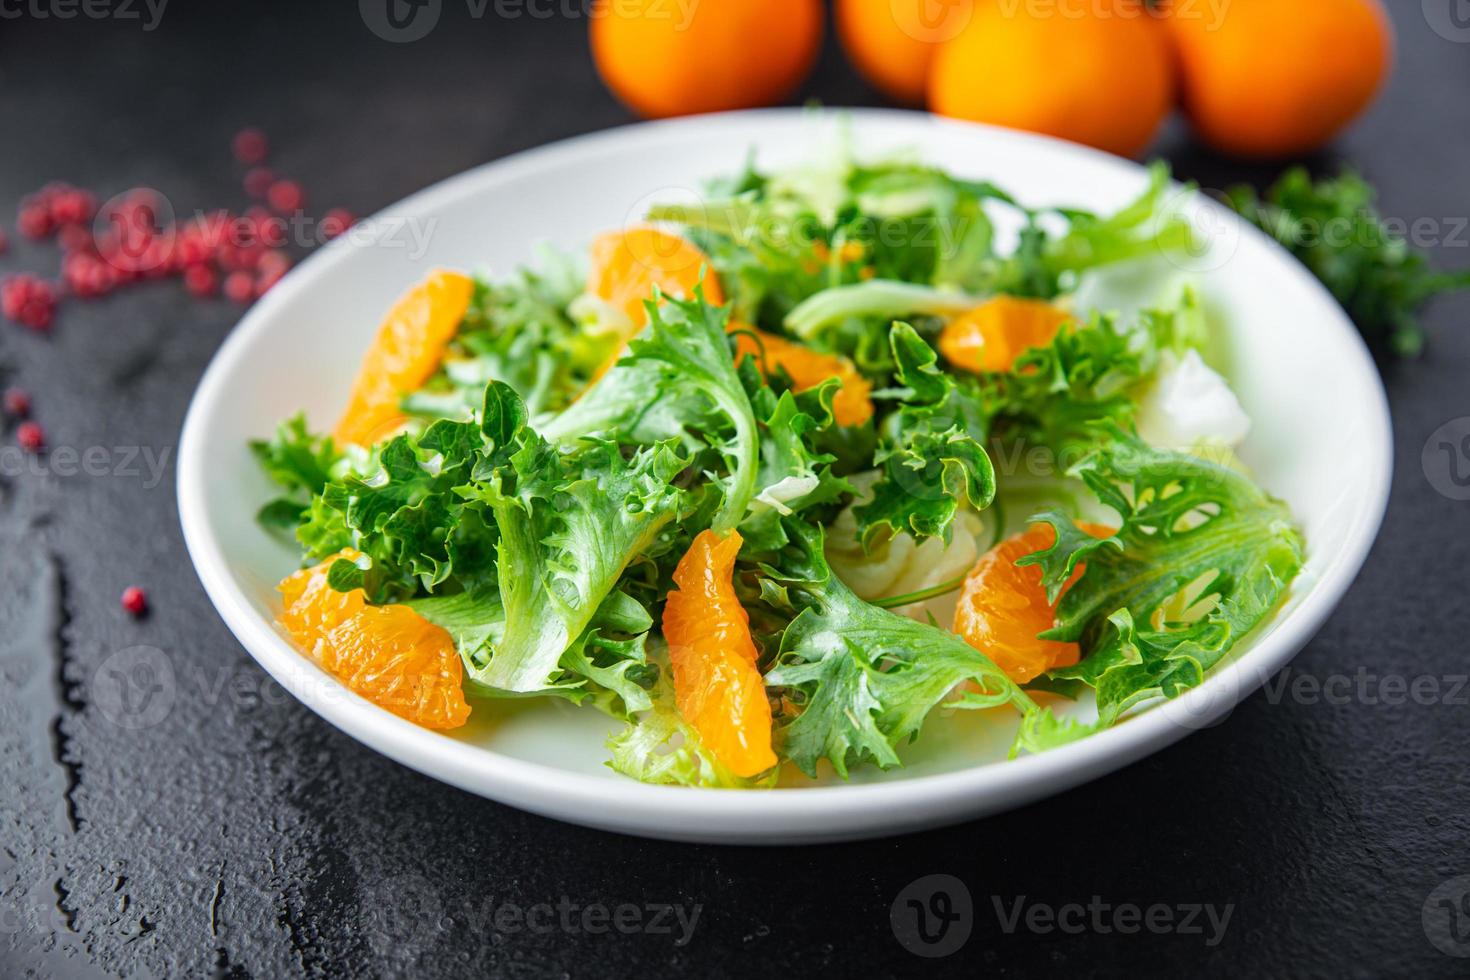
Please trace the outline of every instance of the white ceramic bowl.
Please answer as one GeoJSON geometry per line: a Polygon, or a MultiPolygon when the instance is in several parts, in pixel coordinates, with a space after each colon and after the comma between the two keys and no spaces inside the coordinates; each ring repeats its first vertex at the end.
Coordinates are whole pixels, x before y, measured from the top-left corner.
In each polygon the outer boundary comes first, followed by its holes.
{"type": "MultiPolygon", "coordinates": [[[[222,347],[202,380],[186,421],[179,456],[179,501],[184,534],[200,578],[227,625],[267,671],[322,717],[375,750],[426,774],[498,801],[563,820],[637,835],[704,842],[791,843],[873,837],[950,823],[1015,807],[1102,776],[1217,720],[1306,644],[1344,594],[1368,552],[1386,506],[1392,443],[1385,397],[1371,358],[1336,303],[1290,255],[1212,202],[1181,197],[1211,246],[1184,262],[1226,327],[1232,379],[1256,426],[1243,454],[1264,484],[1289,502],[1307,534],[1309,560],[1284,609],[1238,655],[1185,696],[1052,753],[1006,761],[1003,738],[961,717],[930,722],[908,768],[843,784],[758,792],[710,791],[642,785],[603,768],[609,723],[595,712],[553,703],[504,709],[480,707],[471,726],[451,737],[423,730],[351,694],[294,649],[273,624],[279,605],[273,583],[297,566],[295,552],[257,527],[252,515],[272,493],[245,446],[302,408],[318,428],[331,427],[362,351],[395,296],[435,265],[505,272],[529,259],[538,240],[576,249],[600,231],[636,220],[652,200],[689,194],[703,179],[739,168],[753,147],[766,168],[805,160],[832,141],[833,119],[776,109],[647,124],[581,137],[481,167],[418,194],[376,216],[374,241],[337,241],[301,265],[250,311],[222,347]]],[[[849,121],[859,156],[905,149],[964,176],[992,179],[1026,202],[1113,210],[1137,194],[1146,182],[1141,167],[1076,145],[912,113],[856,110],[849,121]]]]}

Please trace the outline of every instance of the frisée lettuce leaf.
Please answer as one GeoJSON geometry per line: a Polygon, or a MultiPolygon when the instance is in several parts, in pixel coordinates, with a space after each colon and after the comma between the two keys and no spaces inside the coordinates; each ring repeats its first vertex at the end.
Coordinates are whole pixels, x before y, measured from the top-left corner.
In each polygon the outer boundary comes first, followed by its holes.
{"type": "Polygon", "coordinates": [[[1122,524],[1112,537],[1095,539],[1065,515],[1053,511],[1036,517],[1056,529],[1056,544],[1017,562],[1039,566],[1053,602],[1076,569],[1085,564],[1085,573],[1060,597],[1056,626],[1042,637],[1081,644],[1083,655],[1078,665],[1052,670],[1041,686],[1073,694],[1083,686],[1095,688],[1100,719],[1109,725],[1132,706],[1157,697],[1172,698],[1202,682],[1204,676],[1281,601],[1304,561],[1304,543],[1285,504],[1267,495],[1237,470],[1194,455],[1154,449],[1116,426],[1103,426],[1108,442],[1072,470],[1101,502],[1118,513],[1122,524]]]}

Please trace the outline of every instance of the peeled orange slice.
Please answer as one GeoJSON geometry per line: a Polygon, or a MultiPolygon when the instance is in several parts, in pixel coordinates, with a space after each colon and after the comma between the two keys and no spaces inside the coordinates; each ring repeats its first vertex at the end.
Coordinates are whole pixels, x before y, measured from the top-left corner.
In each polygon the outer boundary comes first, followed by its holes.
{"type": "Polygon", "coordinates": [[[355,561],[357,553],[348,549],[318,565],[292,574],[278,585],[285,605],[280,621],[298,645],[353,692],[399,716],[429,729],[452,729],[463,725],[471,712],[462,692],[463,665],[449,634],[404,605],[368,606],[362,591],[336,592],[328,583],[329,569],[340,557],[355,561]]]}
{"type": "Polygon", "coordinates": [[[748,616],[734,592],[732,578],[735,561],[743,542],[737,531],[723,537],[707,529],[697,536],[673,573],[677,589],[669,593],[663,614],[662,627],[673,670],[676,701],[680,712],[719,761],[737,775],[751,778],[777,763],[771,741],[772,715],[762,676],[756,666],[758,654],[750,633],[748,616]]]}
{"type": "MultiPolygon", "coordinates": [[[[1081,656],[1078,644],[1040,639],[1037,635],[1054,627],[1056,608],[1048,599],[1042,583],[1043,571],[1036,565],[1016,566],[1017,559],[1051,547],[1055,542],[1055,529],[1049,524],[1042,523],[1003,541],[982,556],[965,581],[956,611],[953,631],[987,656],[1015,682],[1024,684],[1050,669],[1076,664],[1081,656]]],[[[1082,523],[1081,529],[1101,539],[1115,533],[1110,528],[1082,523]]],[[[1085,572],[1085,565],[1079,565],[1057,599],[1085,572]]]]}
{"type": "Polygon", "coordinates": [[[799,343],[742,324],[732,323],[730,329],[739,332],[736,337],[736,358],[737,364],[747,356],[755,357],[762,374],[769,376],[778,368],[783,369],[792,380],[797,391],[804,391],[835,377],[842,382],[833,403],[834,416],[838,424],[846,426],[861,425],[873,416],[874,408],[870,396],[871,384],[848,358],[816,352],[799,343]]]}
{"type": "Polygon", "coordinates": [[[433,375],[465,315],[473,293],[473,279],[458,272],[438,270],[403,295],[390,310],[364,358],[346,408],[333,434],[339,443],[374,444],[406,421],[398,407],[402,397],[424,385],[433,375]]]}
{"type": "Polygon", "coordinates": [[[1073,321],[1073,316],[1055,305],[1038,300],[1006,296],[997,296],[978,307],[953,319],[943,327],[938,346],[950,365],[973,372],[1007,372],[1013,369],[1016,359],[1028,349],[1050,344],[1064,324],[1073,321]]]}
{"type": "Polygon", "coordinates": [[[719,307],[726,299],[708,256],[687,240],[652,227],[641,226],[601,235],[593,244],[587,292],[601,299],[628,318],[629,332],[623,339],[629,339],[647,325],[649,318],[645,303],[653,298],[655,285],[666,295],[685,300],[693,299],[697,287],[702,286],[705,301],[719,307]]]}

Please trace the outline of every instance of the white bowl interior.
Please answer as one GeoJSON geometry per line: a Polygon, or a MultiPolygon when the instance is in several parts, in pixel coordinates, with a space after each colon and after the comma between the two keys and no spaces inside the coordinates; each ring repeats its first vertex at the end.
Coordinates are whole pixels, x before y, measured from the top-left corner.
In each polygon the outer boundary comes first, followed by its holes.
{"type": "MultiPolygon", "coordinates": [[[[735,810],[687,801],[718,795],[641,786],[605,770],[601,742],[611,726],[596,713],[555,704],[478,708],[473,724],[452,738],[422,732],[351,696],[292,649],[272,625],[280,605],[273,585],[298,564],[294,549],[259,528],[253,514],[273,493],[245,446],[300,409],[318,429],[332,426],[362,353],[383,312],[404,289],[435,265],[504,273],[530,259],[536,241],[577,249],[598,232],[637,220],[651,201],[693,194],[704,178],[737,169],[753,147],[765,168],[806,161],[833,140],[833,120],[775,110],[648,125],[574,140],[472,171],[390,208],[364,226],[376,240],[335,242],[291,275],[243,320],[211,366],[189,415],[180,460],[180,503],[191,553],[216,606],[253,655],[308,704],[351,733],[399,760],[486,795],[585,823],[670,836],[741,840],[738,820],[714,820],[698,833],[682,832],[662,815],[674,811],[729,814],[735,810]]],[[[1202,254],[1150,272],[1191,277],[1225,331],[1230,378],[1256,426],[1242,454],[1268,489],[1289,502],[1307,536],[1309,560],[1288,604],[1235,663],[1192,694],[1194,712],[1222,711],[1281,665],[1315,630],[1360,566],[1386,503],[1390,440],[1381,385],[1361,343],[1329,296],[1282,251],[1211,204],[1181,197],[1211,246],[1202,254]]],[[[948,820],[1021,801],[1097,775],[1174,739],[1192,726],[1147,715],[1042,759],[1003,761],[1008,732],[972,717],[932,723],[905,770],[876,776],[880,782],[913,781],[909,793],[932,786],[932,807],[914,815],[875,800],[869,813],[826,824],[840,834],[860,835],[948,820]]],[[[964,176],[994,180],[1027,203],[1115,209],[1142,190],[1146,175],[1135,165],[1072,145],[907,113],[858,111],[849,122],[859,157],[905,150],[964,176]]],[[[737,810],[785,816],[793,840],[828,807],[850,813],[863,791],[903,788],[872,786],[745,795],[737,810]],[[778,801],[799,794],[814,798],[799,806],[778,801]]]]}

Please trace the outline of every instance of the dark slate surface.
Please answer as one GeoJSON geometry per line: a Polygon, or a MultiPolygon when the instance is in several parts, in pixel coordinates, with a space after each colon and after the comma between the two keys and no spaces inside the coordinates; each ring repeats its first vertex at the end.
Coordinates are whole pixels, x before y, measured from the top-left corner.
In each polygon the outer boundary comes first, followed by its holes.
{"type": "MultiPolygon", "coordinates": [[[[226,303],[194,303],[172,283],[65,310],[53,338],[0,331],[0,365],[34,393],[53,446],[105,449],[107,475],[6,469],[0,496],[0,976],[401,975],[616,976],[881,975],[1181,975],[1464,976],[1470,961],[1442,954],[1470,929],[1464,875],[1470,872],[1470,781],[1466,777],[1466,558],[1470,551],[1470,504],[1443,496],[1421,471],[1421,449],[1438,425],[1470,413],[1466,298],[1436,307],[1428,357],[1387,371],[1398,445],[1393,503],[1381,539],[1346,602],[1290,670],[1292,684],[1349,677],[1346,698],[1256,694],[1223,723],[1104,781],[992,820],[904,839],[795,850],[726,849],[643,842],[546,822],[440,785],[357,746],[270,685],[211,610],[186,558],[174,508],[172,451],[195,380],[239,314],[226,303]],[[970,895],[975,922],[964,948],[944,958],[919,958],[896,940],[889,909],[913,881],[938,873],[955,909],[970,895]],[[161,652],[174,674],[150,728],[117,725],[117,654],[141,644],[161,652]],[[589,934],[582,908],[655,904],[700,911],[691,931],[589,934]],[[1226,929],[1121,931],[1117,908],[1160,904],[1180,921],[1194,904],[1231,912],[1226,929]],[[149,587],[156,612],[135,624],[118,609],[118,593],[133,581],[149,587]],[[1425,677],[1438,686],[1437,704],[1393,703],[1393,680],[1425,677]],[[1070,903],[1108,905],[1050,930],[1039,916],[1070,903]],[[1425,908],[1443,925],[1454,908],[1459,934],[1425,929],[1425,908]],[[542,929],[528,930],[503,909],[525,909],[542,929]],[[1013,930],[1004,923],[1022,896],[1027,910],[1013,930]]],[[[257,121],[275,136],[277,166],[304,179],[317,201],[367,213],[433,181],[522,148],[628,120],[592,73],[580,20],[468,16],[474,5],[447,2],[439,29],[417,44],[388,45],[367,31],[352,3],[170,4],[155,31],[136,20],[0,20],[0,210],[50,178],[65,178],[109,194],[143,183],[187,208],[242,204],[226,143],[237,126],[257,121]]],[[[1467,266],[1470,45],[1442,10],[1436,34],[1414,0],[1398,0],[1402,63],[1386,98],[1336,150],[1379,183],[1388,214],[1429,219],[1440,265],[1467,266]]],[[[1200,153],[1172,133],[1162,150],[1207,185],[1269,174],[1200,153]]],[[[805,92],[838,105],[872,100],[831,50],[805,92]]],[[[54,251],[18,243],[0,266],[54,271],[54,251]]],[[[647,911],[623,912],[625,926],[662,924],[647,911]]],[[[939,911],[932,880],[911,890],[939,911]]],[[[501,10],[558,10],[545,0],[501,10]]]]}

